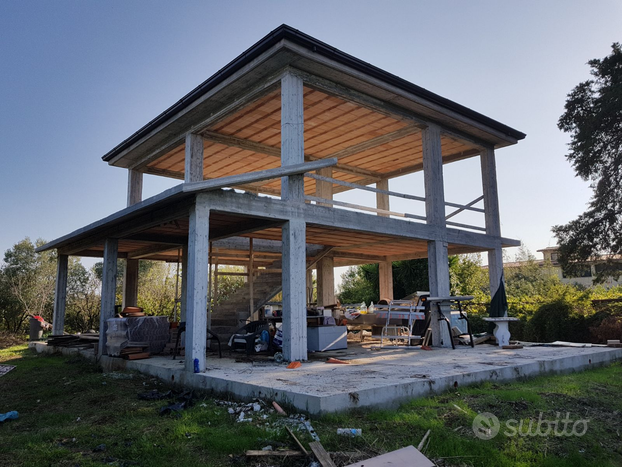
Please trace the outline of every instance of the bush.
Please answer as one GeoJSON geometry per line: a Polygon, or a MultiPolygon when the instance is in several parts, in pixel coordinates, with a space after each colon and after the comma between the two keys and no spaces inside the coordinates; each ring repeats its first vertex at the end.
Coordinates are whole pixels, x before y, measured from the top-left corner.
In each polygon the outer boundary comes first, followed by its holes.
{"type": "Polygon", "coordinates": [[[530,341],[539,342],[567,341],[572,342],[588,342],[590,337],[589,331],[586,321],[585,316],[576,312],[573,308],[572,304],[562,298],[548,303],[546,303],[540,306],[525,326],[524,339],[530,341]]]}

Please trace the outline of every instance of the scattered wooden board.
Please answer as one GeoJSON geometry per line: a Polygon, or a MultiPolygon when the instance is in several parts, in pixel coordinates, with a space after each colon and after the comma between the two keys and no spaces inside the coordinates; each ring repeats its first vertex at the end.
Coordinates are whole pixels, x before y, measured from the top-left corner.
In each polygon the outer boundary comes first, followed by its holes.
{"type": "Polygon", "coordinates": [[[246,457],[298,457],[305,456],[304,452],[291,450],[277,451],[252,450],[251,450],[245,452],[246,457]]]}
{"type": "Polygon", "coordinates": [[[502,346],[502,349],[523,349],[524,347],[523,345],[519,344],[509,344],[511,345],[506,345],[502,346]]]}
{"type": "Polygon", "coordinates": [[[287,431],[294,440],[300,449],[305,455],[309,455],[308,451],[307,451],[295,435],[290,428],[286,426],[286,429],[287,431]]]}
{"type": "Polygon", "coordinates": [[[329,454],[325,450],[322,445],[319,441],[315,441],[308,444],[322,467],[336,467],[336,466],[331,459],[329,454]]]}
{"type": "Polygon", "coordinates": [[[145,359],[150,358],[150,354],[147,352],[143,352],[139,353],[129,354],[123,357],[127,359],[130,360],[132,360],[145,359]]]}
{"type": "Polygon", "coordinates": [[[435,464],[411,445],[401,449],[394,451],[369,459],[352,464],[346,467],[384,467],[388,466],[411,467],[435,467],[435,464]]]}

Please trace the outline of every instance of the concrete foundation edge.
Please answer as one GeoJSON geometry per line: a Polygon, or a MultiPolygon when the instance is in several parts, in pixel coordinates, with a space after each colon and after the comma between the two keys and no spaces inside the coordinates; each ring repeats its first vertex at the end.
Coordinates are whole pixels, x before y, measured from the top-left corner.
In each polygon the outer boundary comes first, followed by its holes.
{"type": "MultiPolygon", "coordinates": [[[[536,360],[531,363],[506,366],[494,366],[480,371],[459,373],[442,377],[417,379],[412,381],[356,391],[316,396],[271,388],[210,376],[204,373],[196,374],[186,372],[181,364],[179,370],[149,364],[149,360],[131,361],[105,356],[100,358],[100,363],[104,371],[136,371],[156,377],[167,383],[194,389],[232,396],[244,400],[259,398],[291,405],[299,410],[312,414],[338,412],[358,408],[396,408],[401,404],[417,398],[440,394],[451,389],[480,383],[485,381],[506,382],[548,374],[562,374],[603,366],[622,359],[622,349],[607,349],[607,351],[590,352],[583,355],[544,360],[536,360]]],[[[95,362],[94,352],[76,349],[51,347],[42,342],[30,342],[29,346],[38,352],[51,354],[59,352],[72,357],[78,355],[95,362]]]]}

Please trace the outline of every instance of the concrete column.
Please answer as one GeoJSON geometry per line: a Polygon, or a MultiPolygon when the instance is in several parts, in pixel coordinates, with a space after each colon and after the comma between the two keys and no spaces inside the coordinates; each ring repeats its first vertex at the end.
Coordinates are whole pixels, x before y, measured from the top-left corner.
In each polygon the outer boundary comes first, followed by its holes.
{"type": "MultiPolygon", "coordinates": [[[[124,266],[123,287],[122,307],[137,305],[138,289],[139,260],[131,259],[127,259],[124,266]]],[[[138,203],[142,201],[143,177],[143,173],[128,168],[128,181],[127,204],[128,207],[138,203]]]]}
{"type": "Polygon", "coordinates": [[[103,269],[101,296],[100,321],[99,355],[103,355],[107,354],[106,347],[106,330],[107,332],[106,320],[115,317],[114,309],[116,298],[117,267],[118,245],[118,240],[113,238],[107,238],[104,244],[103,269]]]}
{"type": "MultiPolygon", "coordinates": [[[[325,306],[335,304],[334,269],[334,259],[331,257],[325,257],[318,261],[317,266],[317,274],[316,278],[317,290],[317,300],[318,306],[325,306]]],[[[321,198],[333,200],[333,188],[332,183],[316,180],[316,196],[321,198]]],[[[332,167],[317,170],[318,175],[331,178],[333,174],[332,167]]],[[[319,203],[321,205],[329,207],[331,205],[319,203]]]]}
{"type": "Polygon", "coordinates": [[[317,276],[316,280],[317,286],[317,292],[318,306],[325,306],[332,305],[336,303],[334,283],[334,259],[331,257],[326,257],[317,262],[317,276]]]}
{"type": "MultiPolygon", "coordinates": [[[[392,261],[389,261],[379,263],[379,291],[380,299],[394,300],[393,289],[392,261]]],[[[378,209],[390,210],[390,202],[388,194],[380,193],[376,193],[376,203],[378,209]]],[[[387,191],[389,190],[389,179],[384,179],[376,182],[376,188],[387,191]]],[[[378,213],[379,216],[388,217],[388,214],[378,213]]]]}
{"type": "Polygon", "coordinates": [[[131,206],[138,203],[142,201],[143,181],[143,173],[132,169],[128,169],[128,179],[127,202],[127,206],[131,206]]]}
{"type": "MultiPolygon", "coordinates": [[[[307,360],[306,297],[306,225],[304,220],[295,218],[285,223],[282,229],[282,241],[283,247],[282,266],[283,302],[283,354],[286,361],[307,360]]],[[[282,166],[304,163],[304,122],[303,99],[303,83],[300,78],[287,72],[281,79],[281,156],[282,166]]],[[[281,197],[293,204],[304,204],[304,177],[300,175],[281,178],[281,197]]]]}
{"type": "Polygon", "coordinates": [[[122,307],[131,306],[137,306],[138,290],[139,266],[139,260],[127,259],[124,266],[123,289],[123,294],[122,307]]]}
{"type": "Polygon", "coordinates": [[[282,229],[283,258],[282,271],[283,295],[283,355],[286,361],[307,360],[306,293],[306,289],[305,222],[299,219],[293,219],[285,223],[282,229]]]}
{"type": "Polygon", "coordinates": [[[394,300],[393,291],[393,284],[392,263],[391,261],[379,262],[379,291],[380,299],[394,300]]]}
{"type": "Polygon", "coordinates": [[[205,371],[208,287],[209,283],[209,207],[206,200],[202,195],[198,195],[194,206],[191,207],[189,219],[187,284],[186,323],[185,364],[186,371],[194,372],[194,360],[198,358],[198,366],[199,372],[205,371]]]}
{"type": "MultiPolygon", "coordinates": [[[[304,120],[303,97],[303,84],[302,79],[290,73],[286,73],[281,80],[281,165],[286,166],[304,163],[304,120]]],[[[304,203],[304,175],[296,175],[281,178],[281,198],[297,203],[304,203]]]]}
{"type": "Polygon", "coordinates": [[[187,296],[187,283],[188,261],[188,245],[182,245],[181,269],[181,292],[180,296],[181,300],[180,313],[180,322],[186,322],[187,296]]]}
{"type": "Polygon", "coordinates": [[[204,142],[202,136],[195,134],[189,133],[186,135],[185,146],[185,164],[184,181],[185,183],[203,181],[204,159],[204,142]]]}
{"type": "MultiPolygon", "coordinates": [[[[482,183],[483,188],[486,234],[499,237],[501,236],[499,207],[495,155],[493,148],[485,148],[481,153],[480,157],[481,161],[482,183]]],[[[496,293],[503,275],[503,261],[501,243],[499,239],[498,246],[494,249],[488,251],[488,266],[491,297],[496,293]]]]}
{"type": "MultiPolygon", "coordinates": [[[[428,224],[435,227],[436,231],[434,240],[428,242],[428,267],[430,295],[434,297],[448,297],[450,293],[449,270],[446,234],[443,169],[440,128],[434,125],[430,125],[422,131],[424,180],[426,203],[426,216],[428,224]]],[[[441,326],[438,320],[438,310],[432,307],[431,323],[433,346],[451,347],[451,339],[445,326],[441,326]]],[[[443,309],[445,316],[449,317],[448,310],[443,309]]]]}
{"type": "Polygon", "coordinates": [[[59,254],[57,260],[57,270],[55,291],[54,304],[53,326],[52,335],[63,335],[64,331],[65,310],[66,306],[68,267],[68,256],[59,254]]]}
{"type": "Polygon", "coordinates": [[[306,272],[306,293],[307,303],[311,303],[312,301],[313,289],[313,269],[307,269],[306,272]]]}

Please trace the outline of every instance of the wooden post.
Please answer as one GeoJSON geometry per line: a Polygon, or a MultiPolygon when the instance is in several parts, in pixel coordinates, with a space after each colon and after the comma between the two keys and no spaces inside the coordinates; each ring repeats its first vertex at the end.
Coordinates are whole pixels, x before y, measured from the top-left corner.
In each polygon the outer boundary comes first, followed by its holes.
{"type": "MultiPolygon", "coordinates": [[[[483,188],[486,234],[501,237],[500,219],[496,170],[495,152],[493,148],[485,148],[480,155],[481,162],[482,182],[483,188]]],[[[500,240],[498,246],[494,249],[488,251],[488,266],[491,297],[496,293],[503,275],[503,258],[500,240]]]]}
{"type": "MultiPolygon", "coordinates": [[[[286,222],[282,228],[282,246],[283,250],[282,263],[283,309],[283,354],[286,361],[307,360],[306,297],[306,225],[304,219],[294,218],[286,222]]],[[[281,158],[282,166],[294,165],[304,163],[304,123],[303,100],[303,83],[300,78],[287,72],[281,79],[281,158]]],[[[282,178],[281,187],[281,197],[293,204],[304,204],[304,178],[302,174],[282,178]]]]}
{"type": "MultiPolygon", "coordinates": [[[[330,257],[325,257],[318,261],[316,268],[317,300],[318,306],[326,306],[335,304],[334,271],[334,258],[330,257]]],[[[333,200],[333,187],[331,183],[319,180],[316,180],[316,196],[321,198],[333,200]]],[[[333,172],[331,167],[317,170],[317,174],[321,176],[332,178],[333,172]]],[[[319,203],[319,205],[330,207],[330,205],[325,203],[319,203]]]]}
{"type": "MultiPolygon", "coordinates": [[[[379,289],[380,299],[394,300],[393,289],[392,261],[389,261],[379,263],[379,289]]],[[[390,206],[389,195],[384,193],[376,193],[376,200],[377,208],[386,211],[390,211],[390,206]]],[[[379,189],[389,191],[389,179],[384,179],[376,182],[376,188],[379,189]]],[[[387,214],[378,212],[378,215],[384,217],[388,217],[387,214]]]]}
{"type": "Polygon", "coordinates": [[[195,134],[189,133],[186,135],[185,146],[185,170],[184,181],[187,183],[191,182],[204,181],[203,173],[204,167],[203,163],[204,151],[204,142],[202,136],[195,134]]]}
{"type": "MultiPolygon", "coordinates": [[[[422,130],[424,180],[426,200],[426,213],[427,223],[436,228],[436,239],[428,242],[428,268],[430,295],[437,297],[449,297],[450,291],[448,253],[446,235],[444,188],[440,129],[436,125],[431,125],[422,130]]],[[[451,337],[445,327],[440,325],[438,311],[433,306],[431,318],[432,339],[434,346],[451,347],[451,337]]],[[[448,310],[443,310],[447,317],[448,310]]]]}
{"type": "Polygon", "coordinates": [[[53,326],[52,335],[63,335],[64,331],[64,324],[66,303],[68,270],[68,256],[59,254],[57,260],[57,270],[55,291],[54,304],[53,326]]]}
{"type": "Polygon", "coordinates": [[[180,296],[181,300],[180,315],[180,322],[186,322],[187,298],[187,287],[188,257],[188,244],[182,245],[181,268],[182,268],[181,275],[181,292],[180,296]]]}
{"type": "Polygon", "coordinates": [[[142,201],[143,179],[143,173],[132,169],[128,169],[128,178],[127,201],[127,206],[131,206],[138,203],[142,201]]]}
{"type": "Polygon", "coordinates": [[[187,296],[186,321],[185,369],[189,372],[195,372],[194,360],[198,359],[198,372],[205,371],[208,284],[209,284],[209,267],[208,263],[209,253],[209,207],[206,200],[202,195],[198,195],[194,206],[190,207],[189,224],[188,248],[187,296]]]}
{"type": "Polygon", "coordinates": [[[103,268],[102,280],[99,340],[99,356],[107,354],[106,343],[106,333],[107,329],[106,322],[109,318],[114,318],[115,314],[116,289],[117,273],[118,239],[113,238],[106,238],[104,245],[103,268]]]}

